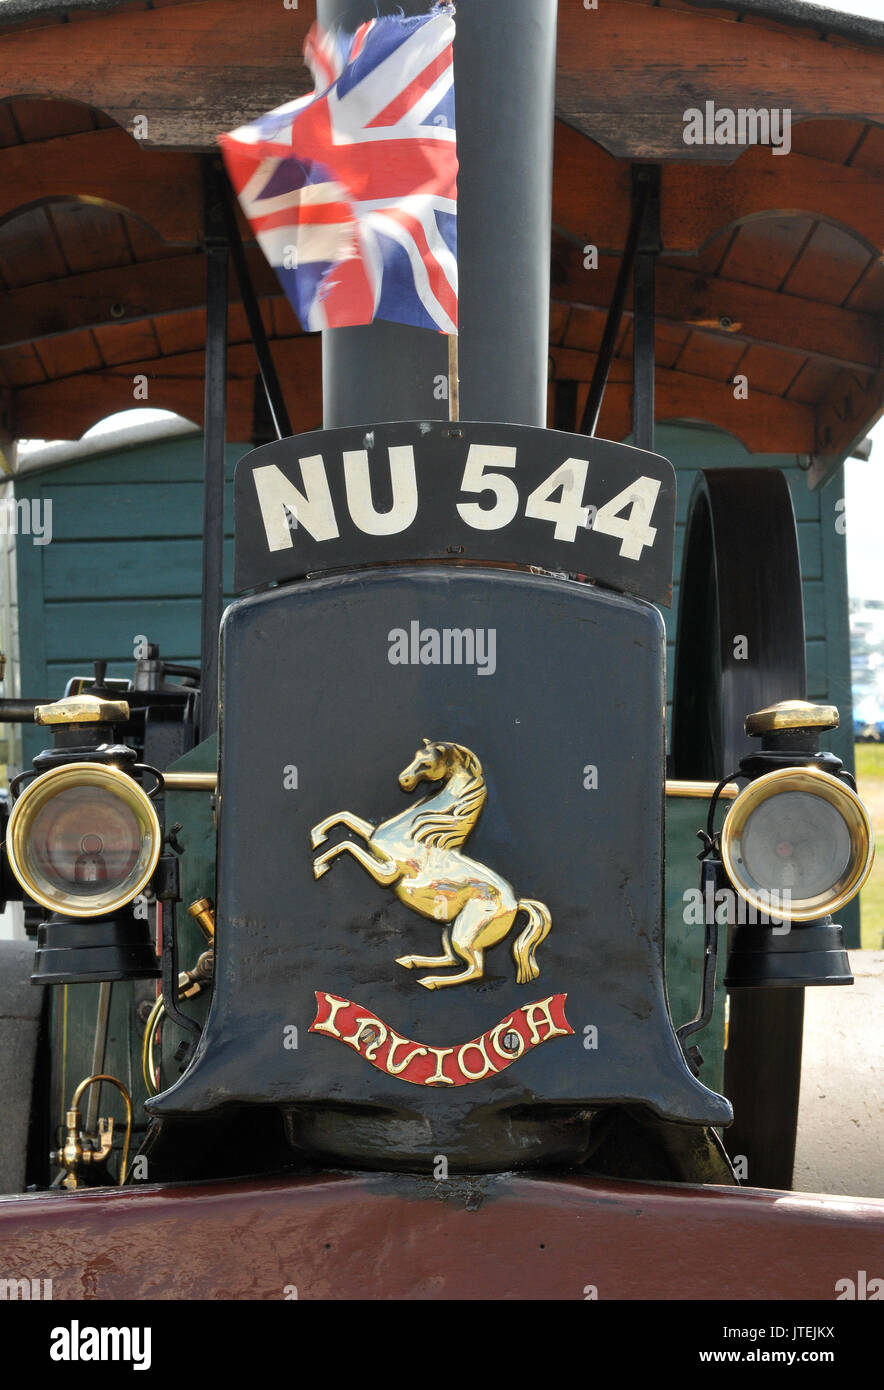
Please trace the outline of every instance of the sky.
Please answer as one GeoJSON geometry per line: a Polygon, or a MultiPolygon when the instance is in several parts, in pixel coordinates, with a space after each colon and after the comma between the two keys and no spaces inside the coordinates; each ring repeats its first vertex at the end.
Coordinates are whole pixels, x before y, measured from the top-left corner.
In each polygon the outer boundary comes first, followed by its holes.
{"type": "Polygon", "coordinates": [[[859,15],[871,18],[884,19],[884,0],[824,0],[822,7],[830,10],[859,15]]]}
{"type": "Polygon", "coordinates": [[[854,459],[848,460],[845,466],[845,505],[849,589],[852,597],[884,599],[884,491],[884,417],[869,434],[873,442],[871,459],[867,462],[854,459]]]}

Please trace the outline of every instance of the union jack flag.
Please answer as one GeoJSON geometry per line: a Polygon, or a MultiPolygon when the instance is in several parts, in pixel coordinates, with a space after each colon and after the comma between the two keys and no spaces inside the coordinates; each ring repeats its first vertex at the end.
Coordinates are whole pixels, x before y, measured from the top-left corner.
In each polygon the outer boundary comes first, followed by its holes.
{"type": "Polygon", "coordinates": [[[307,331],[361,324],[380,318],[454,334],[457,330],[456,176],[457,166],[453,70],[454,6],[444,2],[423,17],[381,17],[361,25],[352,36],[312,26],[303,53],[314,79],[316,90],[219,139],[230,179],[258,241],[307,331]]]}

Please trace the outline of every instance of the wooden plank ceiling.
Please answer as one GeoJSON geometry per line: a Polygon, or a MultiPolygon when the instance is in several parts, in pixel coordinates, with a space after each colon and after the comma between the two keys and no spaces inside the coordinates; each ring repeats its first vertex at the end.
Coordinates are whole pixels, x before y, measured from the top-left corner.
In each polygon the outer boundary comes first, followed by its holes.
{"type": "MultiPolygon", "coordinates": [[[[794,127],[791,156],[773,162],[787,166],[800,159],[817,194],[803,193],[800,202],[778,188],[766,211],[760,206],[768,150],[750,149],[729,169],[664,164],[661,213],[664,250],[658,264],[656,291],[657,420],[684,418],[711,422],[736,434],[751,451],[839,456],[860,439],[884,408],[881,368],[884,333],[884,262],[874,247],[884,244],[884,128],[864,122],[826,119],[794,127]],[[741,181],[741,201],[728,202],[729,184],[741,181]],[[734,380],[745,375],[747,399],[735,395],[734,380]],[[741,167],[754,163],[760,179],[741,178],[741,167]],[[825,208],[824,217],[789,208],[825,208]],[[833,188],[840,191],[838,206],[827,203],[833,188]],[[738,222],[741,205],[750,219],[738,222]]],[[[610,158],[568,128],[558,127],[552,271],[551,358],[553,378],[577,380],[579,419],[598,352],[625,233],[626,187],[619,189],[620,225],[611,223],[612,200],[597,212],[591,207],[589,189],[611,187],[616,176],[610,158]],[[585,269],[584,246],[599,245],[598,270],[585,269]],[[597,181],[578,182],[573,172],[580,164],[593,166],[597,181]]],[[[619,439],[629,432],[632,330],[628,312],[621,329],[599,432],[619,439]]]]}
{"type": "MultiPolygon", "coordinates": [[[[643,144],[634,122],[602,120],[589,99],[605,105],[597,90],[595,12],[584,12],[576,29],[576,6],[565,6],[559,67],[560,118],[557,123],[550,337],[551,410],[555,382],[576,382],[576,424],[586,395],[629,221],[629,159],[663,158],[661,204],[663,245],[657,284],[657,419],[699,419],[732,431],[754,452],[791,452],[833,460],[847,453],[884,408],[881,350],[884,301],[884,125],[868,117],[854,89],[848,115],[831,115],[826,107],[846,56],[874,64],[881,85],[882,53],[814,37],[813,72],[824,97],[815,109],[824,113],[793,126],[791,155],[778,158],[762,147],[720,153],[661,150],[659,133],[643,144]],[[597,269],[584,265],[587,245],[599,248],[597,269]],[[735,393],[735,377],[747,378],[747,400],[735,393]]],[[[69,75],[53,85],[83,99],[33,98],[35,79],[2,62],[9,97],[0,103],[0,402],[5,438],[74,438],[112,412],[148,403],[201,422],[205,324],[199,156],[161,145],[181,143],[181,119],[166,107],[165,126],[178,132],[172,141],[137,142],[121,125],[116,98],[96,102],[87,42],[83,44],[83,82],[74,82],[71,34],[148,22],[180,48],[183,30],[200,35],[211,87],[222,60],[200,28],[210,7],[177,3],[147,10],[135,5],[106,15],[82,14],[65,32],[64,63],[53,45],[56,22],[0,32],[0,58],[12,42],[33,61],[42,42],[45,72],[54,62],[69,75]],[[136,378],[147,377],[147,400],[136,378]]],[[[303,333],[254,244],[248,257],[296,432],[316,428],[322,420],[319,339],[303,333]]],[[[726,30],[727,47],[746,29],[752,52],[807,37],[749,17],[739,26],[730,13],[700,11],[672,0],[650,12],[644,0],[606,0],[623,36],[651,41],[643,16],[660,12],[704,36],[726,30]]],[[[244,315],[231,282],[229,438],[255,438],[256,364],[244,315]]],[[[600,434],[622,439],[630,429],[632,330],[628,304],[599,425],[600,434]]],[[[277,81],[276,69],[257,82],[265,106],[236,112],[244,120],[281,98],[263,89],[277,81]]],[[[149,109],[153,88],[129,100],[130,112],[149,109]]],[[[762,63],[746,89],[758,94],[768,68],[762,63]]],[[[259,34],[271,13],[259,0],[254,17],[259,34]]],[[[286,96],[302,88],[289,66],[286,96]]],[[[282,11],[288,24],[303,22],[302,12],[282,11]]],[[[203,147],[197,131],[190,151],[203,147]]]]}

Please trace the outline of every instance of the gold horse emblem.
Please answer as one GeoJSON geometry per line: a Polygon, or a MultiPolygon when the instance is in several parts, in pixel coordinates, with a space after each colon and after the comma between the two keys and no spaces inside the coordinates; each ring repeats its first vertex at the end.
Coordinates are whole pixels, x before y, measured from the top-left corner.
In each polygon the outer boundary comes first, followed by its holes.
{"type": "Polygon", "coordinates": [[[517,898],[510,884],[490,869],[464,855],[460,849],[477,822],[488,793],[479,758],[462,744],[424,740],[424,747],[397,779],[402,790],[411,793],[420,781],[442,785],[403,812],[377,826],[346,810],[330,815],[311,830],[313,849],[323,845],[332,826],[343,825],[366,841],[365,847],[347,840],[333,845],[314,859],[314,875],[317,880],[328,871],[335,856],[349,852],[378,883],[393,888],[400,901],[423,916],[449,924],[442,931],[442,956],[401,956],[396,962],[406,968],[438,969],[464,962],[466,968],[456,974],[422,976],[418,983],[431,990],[484,977],[484,952],[504,939],[522,910],[528,915],[528,924],[512,944],[518,983],[526,984],[539,976],[534,954],[553,926],[549,909],[542,902],[517,898]]]}

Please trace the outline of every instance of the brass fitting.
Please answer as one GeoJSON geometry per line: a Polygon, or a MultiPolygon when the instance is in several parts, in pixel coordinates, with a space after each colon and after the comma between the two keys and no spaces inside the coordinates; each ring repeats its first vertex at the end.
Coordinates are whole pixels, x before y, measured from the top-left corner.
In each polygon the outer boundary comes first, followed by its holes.
{"type": "Polygon", "coordinates": [[[784,700],[746,716],[744,725],[746,734],[753,736],[799,729],[832,730],[839,726],[839,712],[836,706],[818,705],[801,700],[784,700]]]}
{"type": "Polygon", "coordinates": [[[201,929],[207,941],[213,942],[215,930],[214,915],[211,901],[207,898],[200,898],[188,906],[188,912],[201,929]]]}
{"type": "Polygon", "coordinates": [[[192,970],[183,971],[179,973],[178,982],[178,999],[191,998],[200,993],[206,985],[212,981],[214,974],[214,951],[211,947],[199,956],[192,970]]]}
{"type": "Polygon", "coordinates": [[[107,1074],[97,1074],[84,1079],[76,1088],[65,1121],[65,1141],[62,1148],[50,1152],[50,1161],[65,1169],[66,1175],[61,1185],[68,1190],[78,1189],[84,1168],[104,1163],[112,1152],[114,1121],[112,1117],[98,1119],[98,1136],[84,1135],[81,1131],[81,1114],[79,1102],[85,1090],[94,1083],[107,1082],[116,1086],[123,1096],[126,1109],[126,1130],[120,1169],[119,1186],[123,1185],[126,1176],[133,1118],[131,1099],[127,1090],[117,1078],[107,1074]]]}
{"type": "Polygon", "coordinates": [[[129,703],[123,699],[119,701],[103,699],[91,694],[83,694],[64,698],[51,704],[37,705],[34,711],[35,723],[42,725],[67,725],[79,723],[99,724],[126,721],[130,718],[129,703]]]}
{"type": "Polygon", "coordinates": [[[180,972],[178,984],[180,998],[190,998],[201,992],[204,987],[212,981],[214,973],[214,916],[211,900],[203,897],[190,904],[188,912],[200,928],[209,944],[209,949],[200,955],[192,970],[180,972]]]}

